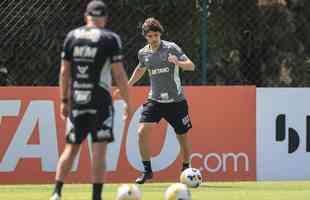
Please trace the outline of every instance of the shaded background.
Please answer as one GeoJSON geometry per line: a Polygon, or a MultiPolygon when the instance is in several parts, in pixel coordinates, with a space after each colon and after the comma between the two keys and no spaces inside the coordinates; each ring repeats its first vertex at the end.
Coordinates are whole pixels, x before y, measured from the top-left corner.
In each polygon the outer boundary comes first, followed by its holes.
{"type": "MultiPolygon", "coordinates": [[[[174,41],[181,46],[186,53],[195,63],[197,67],[195,72],[181,73],[183,84],[192,85],[208,84],[213,85],[251,85],[272,87],[277,86],[310,86],[310,0],[164,0],[105,0],[110,8],[110,17],[108,28],[118,33],[123,40],[126,70],[130,76],[137,63],[137,51],[145,45],[145,41],[140,32],[141,25],[146,17],[154,16],[161,21],[166,30],[163,39],[174,41]]],[[[89,0],[1,0],[0,5],[0,85],[35,86],[57,86],[58,80],[61,47],[67,32],[76,27],[83,25],[83,16],[85,8],[89,0]]],[[[148,79],[146,75],[138,84],[143,85],[148,84],[148,79]]]]}

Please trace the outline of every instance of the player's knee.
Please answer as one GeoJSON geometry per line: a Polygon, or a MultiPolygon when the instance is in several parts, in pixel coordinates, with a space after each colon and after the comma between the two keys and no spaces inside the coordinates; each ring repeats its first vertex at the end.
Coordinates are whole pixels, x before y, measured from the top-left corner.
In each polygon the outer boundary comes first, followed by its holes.
{"type": "Polygon", "coordinates": [[[72,153],[70,153],[69,155],[68,153],[67,160],[70,160],[68,161],[73,162],[74,158],[75,160],[76,154],[72,153]]]}
{"type": "Polygon", "coordinates": [[[185,141],[187,141],[187,134],[185,133],[181,134],[176,134],[178,140],[182,142],[185,141]]]}
{"type": "Polygon", "coordinates": [[[148,133],[148,127],[143,124],[141,125],[140,126],[138,130],[138,133],[139,137],[142,137],[148,133]]]}

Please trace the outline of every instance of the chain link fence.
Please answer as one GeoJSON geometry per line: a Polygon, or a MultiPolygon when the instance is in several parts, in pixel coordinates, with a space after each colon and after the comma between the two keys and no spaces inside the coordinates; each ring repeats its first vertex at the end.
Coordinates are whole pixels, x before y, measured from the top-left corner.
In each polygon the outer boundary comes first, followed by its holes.
{"type": "Polygon", "coordinates": [[[209,9],[208,22],[208,81],[210,84],[223,85],[253,85],[270,87],[281,86],[310,86],[310,80],[310,0],[208,0],[209,9]]]}
{"type": "MultiPolygon", "coordinates": [[[[37,86],[54,86],[58,84],[58,77],[60,61],[60,53],[65,35],[72,29],[83,25],[84,13],[87,4],[90,0],[1,0],[0,5],[0,85],[37,86]]],[[[126,69],[129,75],[132,73],[137,63],[137,51],[145,45],[145,41],[141,33],[140,27],[147,17],[153,16],[159,19],[162,23],[166,31],[162,38],[173,41],[181,46],[186,53],[191,57],[198,66],[198,70],[194,72],[184,74],[183,79],[184,84],[201,84],[200,44],[201,32],[201,17],[203,11],[198,1],[178,0],[166,0],[168,1],[156,0],[151,1],[143,0],[106,0],[110,10],[110,14],[108,28],[120,34],[123,41],[126,69]]],[[[147,76],[138,84],[144,84],[148,83],[147,76]]]]}
{"type": "MultiPolygon", "coordinates": [[[[174,41],[181,46],[188,55],[195,63],[197,67],[195,72],[181,73],[183,84],[197,85],[207,83],[213,85],[241,85],[274,86],[310,86],[310,0],[164,0],[105,0],[110,9],[110,16],[108,28],[120,34],[123,41],[126,71],[130,76],[137,63],[137,51],[146,44],[139,28],[147,17],[153,16],[159,19],[167,30],[162,39],[174,41]]],[[[83,19],[84,10],[89,0],[1,0],[0,5],[0,85],[35,86],[54,86],[58,84],[58,78],[60,59],[60,53],[66,33],[72,29],[84,24],[83,19]]],[[[138,83],[142,85],[148,83],[148,76],[138,83]]]]}

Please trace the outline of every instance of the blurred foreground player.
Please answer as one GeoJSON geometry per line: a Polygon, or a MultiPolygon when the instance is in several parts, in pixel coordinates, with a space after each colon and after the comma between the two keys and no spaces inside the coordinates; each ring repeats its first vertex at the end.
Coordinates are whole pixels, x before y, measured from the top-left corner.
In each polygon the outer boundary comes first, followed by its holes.
{"type": "Polygon", "coordinates": [[[75,29],[68,34],[65,40],[63,49],[60,76],[61,117],[67,120],[66,146],[58,162],[55,180],[55,188],[51,200],[60,200],[64,179],[71,169],[74,159],[79,151],[81,144],[90,133],[92,140],[92,159],[91,164],[93,191],[92,200],[101,200],[102,187],[104,183],[105,161],[105,157],[107,144],[114,140],[113,133],[113,115],[114,111],[110,92],[111,88],[111,70],[122,96],[127,104],[127,115],[131,116],[132,112],[130,99],[128,91],[128,80],[122,64],[121,41],[118,35],[104,28],[107,20],[107,6],[102,2],[97,0],[89,2],[85,15],[86,26],[75,29]]]}

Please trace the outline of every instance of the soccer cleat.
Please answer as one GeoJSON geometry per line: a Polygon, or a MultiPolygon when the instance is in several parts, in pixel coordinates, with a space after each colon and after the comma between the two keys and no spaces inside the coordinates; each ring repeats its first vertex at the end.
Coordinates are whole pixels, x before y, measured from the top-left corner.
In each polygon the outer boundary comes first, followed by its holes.
{"type": "Polygon", "coordinates": [[[181,173],[187,169],[190,168],[190,164],[188,163],[183,163],[182,166],[181,173]]]}
{"type": "Polygon", "coordinates": [[[136,183],[139,184],[143,184],[147,181],[145,180],[149,180],[153,178],[153,172],[144,172],[141,176],[136,179],[136,183]]]}
{"type": "Polygon", "coordinates": [[[51,200],[61,200],[61,197],[56,193],[54,194],[53,195],[50,199],[51,200]]]}
{"type": "Polygon", "coordinates": [[[181,173],[187,169],[191,167],[187,166],[183,166],[181,170],[181,173]]]}

